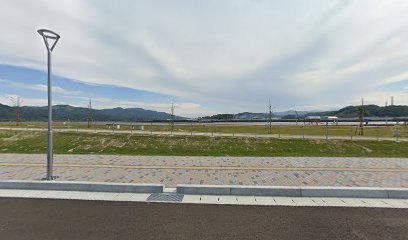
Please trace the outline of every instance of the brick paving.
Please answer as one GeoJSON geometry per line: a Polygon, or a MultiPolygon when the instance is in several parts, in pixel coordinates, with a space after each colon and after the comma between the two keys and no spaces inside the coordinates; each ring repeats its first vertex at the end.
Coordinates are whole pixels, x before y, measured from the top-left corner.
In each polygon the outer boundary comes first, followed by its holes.
{"type": "MultiPolygon", "coordinates": [[[[55,175],[59,176],[58,180],[63,181],[121,182],[126,183],[162,183],[169,187],[174,187],[178,184],[204,184],[263,185],[286,186],[336,186],[359,187],[408,187],[408,171],[395,172],[385,171],[389,169],[408,170],[408,158],[360,158],[296,157],[185,157],[163,156],[128,156],[106,155],[55,155],[55,164],[80,164],[103,165],[120,165],[125,166],[120,168],[105,168],[89,166],[84,167],[70,166],[64,167],[58,166],[54,167],[55,175]],[[351,171],[313,171],[308,169],[302,170],[224,170],[169,169],[142,169],[126,168],[125,165],[148,166],[188,166],[235,167],[300,168],[347,168],[351,171]],[[355,168],[362,168],[375,169],[372,171],[355,171],[355,168]]],[[[0,166],[0,180],[39,180],[45,176],[45,167],[40,166],[0,166]]],[[[46,155],[34,154],[0,154],[0,163],[18,164],[23,163],[46,163],[46,155]]]]}

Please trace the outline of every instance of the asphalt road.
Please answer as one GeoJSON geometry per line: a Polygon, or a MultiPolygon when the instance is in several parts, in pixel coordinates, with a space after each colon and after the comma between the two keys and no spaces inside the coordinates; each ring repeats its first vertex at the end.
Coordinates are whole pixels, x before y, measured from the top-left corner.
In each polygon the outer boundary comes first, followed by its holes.
{"type": "Polygon", "coordinates": [[[311,239],[407,239],[408,233],[408,209],[354,208],[316,207],[241,206],[181,204],[149,203],[90,201],[30,199],[15,199],[1,198],[0,203],[0,239],[39,239],[43,240],[82,239],[195,239],[311,239]]]}

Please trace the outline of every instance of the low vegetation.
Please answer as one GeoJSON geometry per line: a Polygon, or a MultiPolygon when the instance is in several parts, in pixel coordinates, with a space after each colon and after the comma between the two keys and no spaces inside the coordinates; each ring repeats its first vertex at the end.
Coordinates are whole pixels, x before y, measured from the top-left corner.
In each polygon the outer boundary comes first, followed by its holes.
{"type": "MultiPolygon", "coordinates": [[[[62,133],[58,132],[54,136],[54,152],[58,154],[108,154],[141,155],[208,156],[312,156],[321,157],[326,156],[371,157],[408,157],[408,142],[376,141],[324,140],[300,139],[251,138],[229,137],[180,136],[140,135],[122,134],[67,132],[62,133]]],[[[46,132],[34,131],[17,131],[1,130],[0,135],[0,153],[46,153],[46,132]]]]}
{"type": "MultiPolygon", "coordinates": [[[[328,126],[323,124],[317,125],[303,125],[303,123],[299,123],[299,125],[272,125],[272,134],[293,135],[301,136],[302,135],[309,135],[325,136],[327,132],[327,136],[342,136],[349,137],[358,135],[358,126],[346,126],[329,124],[328,126]]],[[[266,126],[262,125],[217,125],[197,123],[192,124],[186,123],[175,124],[174,131],[187,132],[208,132],[233,134],[234,133],[257,134],[267,134],[268,130],[266,126]]],[[[395,126],[364,126],[364,136],[371,137],[393,137],[395,132],[398,131],[401,138],[408,138],[408,126],[402,125],[395,126]]],[[[152,125],[148,123],[134,123],[132,128],[138,129],[137,125],[143,125],[146,133],[153,131],[170,131],[171,129],[170,124],[164,124],[164,123],[152,125]]],[[[15,128],[15,127],[26,128],[38,128],[47,129],[47,122],[38,122],[36,123],[22,123],[18,126],[12,123],[1,123],[0,127],[15,128]]],[[[55,129],[69,129],[73,130],[80,129],[88,129],[87,124],[78,124],[55,122],[53,125],[55,129]]],[[[113,130],[105,124],[97,124],[91,125],[90,129],[113,130]]],[[[128,125],[124,126],[121,126],[120,130],[126,130],[130,131],[133,125],[128,125]]]]}

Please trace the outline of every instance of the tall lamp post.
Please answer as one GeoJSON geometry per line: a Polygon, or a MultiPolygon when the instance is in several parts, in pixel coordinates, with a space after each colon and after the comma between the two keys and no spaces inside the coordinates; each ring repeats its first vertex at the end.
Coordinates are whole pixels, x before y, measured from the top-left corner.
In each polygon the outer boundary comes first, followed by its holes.
{"type": "Polygon", "coordinates": [[[48,132],[47,137],[48,135],[47,154],[47,174],[45,180],[52,180],[56,178],[53,175],[53,145],[52,122],[52,90],[51,83],[52,85],[51,78],[51,54],[59,39],[60,39],[60,35],[50,30],[44,29],[39,29],[37,32],[42,36],[47,49],[48,71],[48,132]]]}

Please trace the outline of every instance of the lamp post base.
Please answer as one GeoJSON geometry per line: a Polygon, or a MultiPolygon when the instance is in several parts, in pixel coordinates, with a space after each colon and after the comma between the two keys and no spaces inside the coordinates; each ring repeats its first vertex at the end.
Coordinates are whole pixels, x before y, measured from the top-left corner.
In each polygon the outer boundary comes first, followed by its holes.
{"type": "Polygon", "coordinates": [[[40,179],[46,181],[51,181],[56,179],[60,177],[58,176],[49,176],[51,177],[47,177],[40,179]]]}

